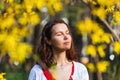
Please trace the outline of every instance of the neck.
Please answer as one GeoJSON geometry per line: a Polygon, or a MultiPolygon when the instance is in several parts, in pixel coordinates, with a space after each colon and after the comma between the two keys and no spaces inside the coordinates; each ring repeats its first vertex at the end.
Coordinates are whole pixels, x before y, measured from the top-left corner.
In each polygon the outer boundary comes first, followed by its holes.
{"type": "Polygon", "coordinates": [[[67,63],[68,61],[66,57],[66,51],[61,52],[55,51],[54,52],[54,59],[58,66],[59,65],[63,65],[67,63]]]}

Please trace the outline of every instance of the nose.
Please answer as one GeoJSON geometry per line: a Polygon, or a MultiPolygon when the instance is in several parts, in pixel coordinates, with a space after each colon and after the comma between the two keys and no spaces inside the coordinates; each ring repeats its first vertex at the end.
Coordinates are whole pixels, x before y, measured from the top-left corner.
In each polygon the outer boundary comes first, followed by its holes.
{"type": "Polygon", "coordinates": [[[67,40],[68,39],[68,35],[64,35],[64,40],[67,40]]]}

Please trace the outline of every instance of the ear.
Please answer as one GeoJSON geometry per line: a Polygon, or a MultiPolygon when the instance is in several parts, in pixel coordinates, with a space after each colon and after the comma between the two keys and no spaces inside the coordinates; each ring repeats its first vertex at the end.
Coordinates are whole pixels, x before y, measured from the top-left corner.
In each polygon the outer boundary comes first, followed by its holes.
{"type": "Polygon", "coordinates": [[[45,39],[46,43],[50,45],[51,45],[51,41],[46,38],[45,39]]]}

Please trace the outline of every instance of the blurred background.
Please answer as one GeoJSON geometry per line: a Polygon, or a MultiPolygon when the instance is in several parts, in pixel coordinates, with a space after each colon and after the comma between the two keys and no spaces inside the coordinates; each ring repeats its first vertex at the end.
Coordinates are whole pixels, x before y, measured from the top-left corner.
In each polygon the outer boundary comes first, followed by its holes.
{"type": "Polygon", "coordinates": [[[44,26],[50,19],[57,18],[61,18],[67,22],[69,24],[72,31],[77,52],[79,59],[80,62],[84,64],[87,68],[89,72],[90,80],[120,80],[120,0],[0,0],[0,80],[27,80],[28,78],[29,72],[31,68],[39,58],[36,53],[37,53],[37,49],[39,44],[41,35],[41,31],[44,26]]]}

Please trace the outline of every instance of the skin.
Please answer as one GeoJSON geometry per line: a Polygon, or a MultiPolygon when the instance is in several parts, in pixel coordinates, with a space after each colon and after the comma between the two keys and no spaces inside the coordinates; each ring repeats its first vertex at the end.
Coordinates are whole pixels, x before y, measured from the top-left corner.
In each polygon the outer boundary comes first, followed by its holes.
{"type": "Polygon", "coordinates": [[[72,66],[72,62],[68,61],[66,57],[66,50],[70,49],[71,45],[71,43],[72,39],[68,29],[66,25],[62,23],[59,23],[55,25],[52,27],[52,33],[51,38],[48,42],[50,46],[51,44],[54,56],[54,61],[58,64],[55,66],[50,68],[49,70],[53,76],[53,78],[54,76],[56,80],[69,80],[71,73],[72,66]]]}

